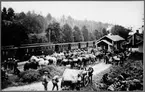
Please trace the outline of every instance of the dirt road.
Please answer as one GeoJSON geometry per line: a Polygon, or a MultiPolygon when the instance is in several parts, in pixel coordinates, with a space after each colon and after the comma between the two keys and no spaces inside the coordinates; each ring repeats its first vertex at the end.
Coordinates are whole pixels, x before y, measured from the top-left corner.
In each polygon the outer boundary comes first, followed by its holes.
{"type": "MultiPolygon", "coordinates": [[[[36,83],[35,83],[27,85],[15,87],[10,87],[3,90],[1,91],[44,91],[44,86],[43,88],[42,82],[38,82],[36,83]]],[[[111,66],[110,64],[106,64],[102,62],[101,63],[94,65],[90,66],[93,67],[94,70],[93,75],[95,75],[107,69],[111,66]]],[[[51,80],[48,84],[48,91],[52,91],[52,90],[53,84],[52,86],[52,82],[51,80]]],[[[59,90],[61,90],[60,86],[61,84],[61,79],[60,79],[58,84],[59,86],[59,90]]],[[[56,92],[56,89],[55,90],[56,92]]]]}

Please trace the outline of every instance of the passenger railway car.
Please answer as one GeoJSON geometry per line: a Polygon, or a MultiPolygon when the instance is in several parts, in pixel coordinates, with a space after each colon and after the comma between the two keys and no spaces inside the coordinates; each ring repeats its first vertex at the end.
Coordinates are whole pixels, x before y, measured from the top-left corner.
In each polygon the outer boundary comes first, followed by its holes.
{"type": "Polygon", "coordinates": [[[79,44],[77,43],[72,43],[70,44],[71,46],[71,50],[78,49],[79,48],[79,44]]]}
{"type": "Polygon", "coordinates": [[[64,43],[55,44],[49,43],[43,43],[27,44],[23,44],[19,47],[10,46],[8,47],[2,48],[2,58],[3,60],[9,57],[14,57],[20,59],[20,61],[22,61],[27,60],[30,56],[35,55],[49,55],[55,52],[58,52],[70,50],[76,49],[80,48],[78,49],[89,47],[95,47],[95,41],[90,41],[86,42],[80,42],[64,43]]]}
{"type": "Polygon", "coordinates": [[[88,42],[88,47],[93,47],[94,46],[93,41],[89,41],[91,42],[88,42]]]}
{"type": "Polygon", "coordinates": [[[87,46],[87,42],[80,42],[80,46],[81,44],[80,48],[86,48],[87,46]]]}

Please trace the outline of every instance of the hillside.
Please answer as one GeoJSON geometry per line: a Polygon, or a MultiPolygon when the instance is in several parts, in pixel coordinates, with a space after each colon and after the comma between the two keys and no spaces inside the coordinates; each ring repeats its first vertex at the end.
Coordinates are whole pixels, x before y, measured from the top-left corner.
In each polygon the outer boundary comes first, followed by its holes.
{"type": "Polygon", "coordinates": [[[51,16],[51,14],[48,14],[46,18],[46,20],[49,20],[47,22],[48,24],[53,22],[54,21],[61,23],[60,24],[60,26],[62,26],[67,23],[71,28],[74,28],[74,26],[78,26],[81,30],[84,25],[85,25],[89,31],[89,32],[93,33],[95,31],[93,30],[98,30],[100,33],[104,27],[106,29],[110,26],[112,26],[112,24],[105,23],[93,21],[91,20],[77,20],[73,18],[70,16],[64,16],[64,14],[61,18],[57,18],[57,19],[51,16]]]}

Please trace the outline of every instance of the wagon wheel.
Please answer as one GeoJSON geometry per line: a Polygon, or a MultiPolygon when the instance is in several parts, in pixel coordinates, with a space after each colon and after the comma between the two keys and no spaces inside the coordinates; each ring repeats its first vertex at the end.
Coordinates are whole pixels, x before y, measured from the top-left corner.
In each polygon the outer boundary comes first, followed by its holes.
{"type": "Polygon", "coordinates": [[[89,77],[87,76],[85,76],[83,81],[83,85],[86,86],[89,84],[89,77]]]}

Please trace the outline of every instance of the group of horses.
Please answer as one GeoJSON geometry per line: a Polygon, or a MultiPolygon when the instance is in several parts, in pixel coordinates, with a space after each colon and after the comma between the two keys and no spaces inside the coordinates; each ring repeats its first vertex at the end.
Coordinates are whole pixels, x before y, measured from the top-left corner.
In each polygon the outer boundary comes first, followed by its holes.
{"type": "Polygon", "coordinates": [[[33,55],[24,65],[24,70],[27,70],[31,68],[34,69],[38,69],[36,68],[42,67],[53,64],[54,65],[58,65],[63,66],[61,65],[68,66],[69,66],[73,68],[74,66],[81,67],[81,66],[83,67],[87,65],[88,63],[92,63],[96,61],[96,56],[92,53],[86,50],[82,50],[78,49],[76,50],[66,52],[54,53],[51,55],[33,56],[35,55],[33,55]]]}
{"type": "Polygon", "coordinates": [[[125,59],[126,55],[124,52],[117,54],[119,53],[115,54],[110,52],[98,51],[94,49],[96,48],[92,48],[92,50],[91,51],[84,49],[80,50],[80,49],[69,51],[65,52],[67,51],[59,52],[61,53],[56,53],[56,52],[51,55],[34,56],[34,55],[26,62],[24,66],[24,70],[27,70],[31,68],[33,69],[37,69],[38,67],[42,67],[53,64],[53,65],[57,65],[62,66],[62,65],[71,67],[71,68],[75,67],[82,68],[89,64],[90,64],[96,61],[100,61],[101,59],[105,59],[103,60],[109,63],[115,63],[113,62],[117,63],[123,61],[125,59]]]}

